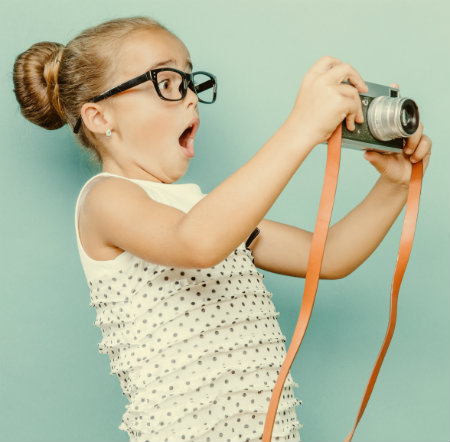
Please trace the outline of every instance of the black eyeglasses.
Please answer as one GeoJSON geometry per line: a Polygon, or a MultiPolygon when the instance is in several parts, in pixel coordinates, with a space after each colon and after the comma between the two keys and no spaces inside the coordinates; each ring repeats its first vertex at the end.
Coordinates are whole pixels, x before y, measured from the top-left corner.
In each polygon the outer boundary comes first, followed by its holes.
{"type": "MultiPolygon", "coordinates": [[[[96,102],[110,97],[147,81],[152,81],[159,97],[164,100],[171,101],[179,101],[185,98],[188,87],[196,94],[200,102],[209,104],[215,102],[217,93],[217,84],[216,77],[212,74],[203,71],[199,71],[192,73],[188,73],[172,68],[165,67],[148,71],[109,90],[89,100],[89,102],[96,102]]],[[[77,134],[81,126],[82,120],[80,115],[72,131],[77,134]]]]}

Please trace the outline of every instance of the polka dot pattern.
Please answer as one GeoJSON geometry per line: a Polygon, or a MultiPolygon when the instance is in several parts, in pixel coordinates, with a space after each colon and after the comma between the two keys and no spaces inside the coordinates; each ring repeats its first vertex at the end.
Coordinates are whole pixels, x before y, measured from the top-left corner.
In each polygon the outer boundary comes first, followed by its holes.
{"type": "MultiPolygon", "coordinates": [[[[128,432],[131,441],[257,441],[261,439],[271,394],[286,354],[285,340],[277,319],[279,315],[263,282],[264,276],[255,268],[251,251],[243,243],[220,263],[207,269],[185,269],[156,265],[125,252],[116,260],[97,265],[82,259],[90,291],[90,305],[96,309],[96,319],[94,323],[102,331],[102,339],[98,346],[100,353],[109,355],[112,375],[117,375],[124,394],[129,401],[118,429],[128,432]]],[[[299,429],[303,426],[297,420],[295,408],[302,402],[295,398],[293,389],[299,385],[288,374],[280,400],[272,436],[273,441],[300,441],[299,429]]]]}

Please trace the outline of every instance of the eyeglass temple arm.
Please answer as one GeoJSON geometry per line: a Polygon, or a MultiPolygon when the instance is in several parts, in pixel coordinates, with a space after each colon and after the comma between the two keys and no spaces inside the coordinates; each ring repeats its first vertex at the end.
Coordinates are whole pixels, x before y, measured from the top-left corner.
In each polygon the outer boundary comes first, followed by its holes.
{"type": "Polygon", "coordinates": [[[90,102],[97,102],[101,100],[105,99],[124,91],[129,89],[151,79],[150,73],[146,71],[146,73],[125,82],[107,91],[102,94],[97,96],[90,100],[90,102]]]}
{"type": "MultiPolygon", "coordinates": [[[[93,98],[88,101],[94,103],[110,97],[140,84],[146,81],[151,80],[151,76],[150,72],[146,72],[146,73],[134,78],[119,85],[93,98]]],[[[73,130],[74,133],[78,133],[81,126],[82,120],[81,115],[78,119],[76,124],[73,130]]]]}
{"type": "Polygon", "coordinates": [[[212,79],[210,79],[200,84],[195,86],[196,92],[199,93],[212,87],[215,85],[215,81],[212,79]]]}

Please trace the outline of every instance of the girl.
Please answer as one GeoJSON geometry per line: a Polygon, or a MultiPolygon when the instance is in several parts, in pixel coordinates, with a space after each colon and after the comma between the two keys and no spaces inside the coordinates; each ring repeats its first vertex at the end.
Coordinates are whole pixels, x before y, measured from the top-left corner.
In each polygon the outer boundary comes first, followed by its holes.
{"type": "MultiPolygon", "coordinates": [[[[368,90],[355,68],[332,57],[321,57],[305,76],[290,115],[269,141],[245,164],[209,194],[203,194],[197,184],[176,184],[185,173],[195,154],[194,141],[199,125],[198,102],[214,103],[217,85],[214,74],[200,71],[192,73],[192,62],[186,46],[161,24],[149,18],[137,17],[109,21],[86,30],[66,45],[48,42],[37,43],[18,56],[14,68],[15,92],[25,118],[47,129],[56,129],[68,123],[80,141],[102,165],[102,172],[89,179],[80,191],[75,210],[75,227],[81,261],[90,291],[91,306],[97,309],[96,325],[103,331],[98,351],[109,354],[112,373],[116,373],[129,402],[119,428],[127,431],[132,441],[257,441],[261,438],[270,396],[286,351],[271,293],[266,290],[259,268],[291,276],[305,277],[312,233],[263,218],[313,147],[326,141],[344,118],[350,131],[363,120],[359,94],[368,90]]],[[[320,278],[340,279],[355,270],[377,247],[405,204],[412,161],[424,159],[424,170],[430,157],[431,142],[420,129],[409,139],[404,153],[391,155],[368,154],[368,158],[382,176],[364,201],[330,230],[320,278]]],[[[301,440],[295,407],[302,402],[294,396],[293,387],[298,386],[289,375],[280,401],[272,437],[274,441],[301,440]]]]}

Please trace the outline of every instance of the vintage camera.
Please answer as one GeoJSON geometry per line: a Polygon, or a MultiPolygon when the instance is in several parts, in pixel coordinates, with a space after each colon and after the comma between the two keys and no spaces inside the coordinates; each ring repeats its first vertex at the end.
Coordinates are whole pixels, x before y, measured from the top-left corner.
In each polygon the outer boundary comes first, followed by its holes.
{"type": "Polygon", "coordinates": [[[412,99],[400,97],[398,89],[374,83],[365,82],[368,88],[368,92],[360,95],[364,120],[363,124],[356,123],[354,132],[347,130],[345,118],[342,124],[342,146],[360,150],[374,150],[382,153],[389,152],[401,152],[406,144],[406,139],[415,133],[419,125],[419,110],[417,105],[412,99]]]}

